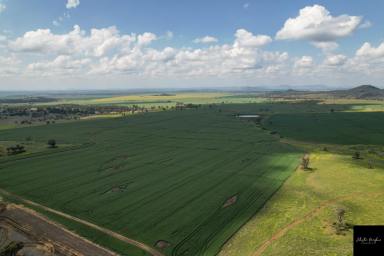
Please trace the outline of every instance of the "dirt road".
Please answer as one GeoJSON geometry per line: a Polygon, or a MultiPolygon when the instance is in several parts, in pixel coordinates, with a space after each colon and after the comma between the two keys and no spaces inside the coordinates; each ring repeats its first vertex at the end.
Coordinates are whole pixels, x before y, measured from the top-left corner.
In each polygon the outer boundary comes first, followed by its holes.
{"type": "Polygon", "coordinates": [[[5,190],[0,188],[0,194],[13,197],[26,204],[26,205],[30,205],[41,209],[45,211],[50,212],[65,218],[82,224],[86,226],[99,231],[110,236],[119,240],[137,247],[141,249],[154,256],[165,256],[161,253],[150,246],[146,244],[124,236],[106,228],[104,228],[92,223],[70,215],[50,208],[21,197],[5,190]]]}
{"type": "MultiPolygon", "coordinates": [[[[25,244],[29,243],[32,245],[40,244],[47,245],[47,249],[48,255],[95,256],[117,256],[117,254],[75,234],[72,232],[48,220],[44,217],[27,208],[12,204],[9,204],[0,214],[0,226],[3,230],[7,230],[6,234],[18,234],[10,237],[5,237],[8,242],[13,242],[16,236],[16,241],[21,241],[25,244]]],[[[47,255],[41,251],[42,255],[47,255]]]]}

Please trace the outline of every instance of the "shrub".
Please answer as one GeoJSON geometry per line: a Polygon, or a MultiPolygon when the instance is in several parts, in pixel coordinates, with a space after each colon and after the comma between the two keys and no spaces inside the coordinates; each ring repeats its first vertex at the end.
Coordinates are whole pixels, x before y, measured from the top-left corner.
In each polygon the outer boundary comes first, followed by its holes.
{"type": "Polygon", "coordinates": [[[58,146],[56,146],[56,141],[54,139],[50,139],[49,141],[48,139],[48,144],[50,148],[54,148],[58,146]]]}

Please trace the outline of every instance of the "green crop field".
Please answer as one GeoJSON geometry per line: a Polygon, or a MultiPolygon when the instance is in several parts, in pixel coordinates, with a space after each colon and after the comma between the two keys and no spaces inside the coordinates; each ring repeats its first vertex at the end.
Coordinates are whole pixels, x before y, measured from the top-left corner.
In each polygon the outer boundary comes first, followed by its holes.
{"type": "MultiPolygon", "coordinates": [[[[161,250],[165,255],[214,255],[231,236],[256,213],[289,176],[298,164],[302,152],[294,147],[280,142],[278,137],[250,122],[240,120],[232,115],[231,111],[254,111],[257,104],[244,109],[234,106],[221,109],[204,107],[197,110],[169,111],[142,114],[119,118],[90,120],[44,126],[13,129],[0,131],[0,140],[4,143],[8,141],[21,142],[27,137],[38,145],[54,138],[60,146],[56,149],[46,149],[26,155],[0,158],[0,187],[30,200],[97,224],[154,247],[157,241],[166,240],[170,246],[161,250]]],[[[97,236],[91,231],[56,218],[58,220],[90,238],[105,245],[105,236],[97,236]]],[[[108,243],[111,248],[124,255],[145,255],[139,251],[108,243]]]]}
{"type": "Polygon", "coordinates": [[[278,132],[282,135],[292,139],[318,143],[347,144],[368,144],[384,145],[384,112],[336,112],[334,113],[306,113],[280,114],[274,115],[267,119],[264,123],[267,128],[278,132]]]}

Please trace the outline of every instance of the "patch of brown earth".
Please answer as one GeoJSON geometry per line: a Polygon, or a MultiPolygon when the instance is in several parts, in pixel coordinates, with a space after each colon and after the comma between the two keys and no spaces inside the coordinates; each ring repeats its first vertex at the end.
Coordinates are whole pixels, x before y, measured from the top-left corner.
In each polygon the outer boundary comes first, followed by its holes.
{"type": "Polygon", "coordinates": [[[222,208],[225,208],[230,206],[236,203],[237,201],[237,197],[238,199],[237,195],[235,195],[227,199],[225,203],[223,204],[222,208]]]}
{"type": "Polygon", "coordinates": [[[60,254],[55,253],[55,250],[53,245],[48,243],[24,243],[24,247],[18,252],[17,256],[55,256],[60,254]]]}
{"type": "Polygon", "coordinates": [[[129,183],[127,184],[121,185],[113,187],[110,189],[102,193],[102,194],[115,193],[120,193],[126,191],[127,188],[129,183]]]}
{"type": "Polygon", "coordinates": [[[160,249],[164,249],[170,247],[168,246],[172,246],[170,245],[172,244],[167,241],[163,240],[159,240],[155,243],[155,247],[160,249]]]}
{"type": "Polygon", "coordinates": [[[128,155],[122,155],[120,156],[119,156],[112,158],[104,163],[100,168],[99,171],[111,172],[115,172],[125,167],[126,163],[125,161],[129,158],[128,155]]]}
{"type": "Polygon", "coordinates": [[[0,214],[0,231],[3,230],[1,238],[1,243],[0,248],[4,248],[13,243],[20,243],[24,246],[19,250],[17,255],[50,256],[109,256],[116,256],[116,254],[89,241],[48,220],[31,210],[16,205],[10,204],[0,214]]]}

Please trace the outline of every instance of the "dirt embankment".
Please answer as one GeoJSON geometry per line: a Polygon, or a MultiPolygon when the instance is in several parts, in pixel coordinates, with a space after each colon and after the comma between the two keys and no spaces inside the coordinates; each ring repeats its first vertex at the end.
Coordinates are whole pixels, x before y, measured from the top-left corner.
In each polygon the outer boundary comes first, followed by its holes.
{"type": "Polygon", "coordinates": [[[8,244],[12,242],[19,243],[23,243],[23,248],[20,253],[23,255],[23,250],[28,256],[31,252],[33,255],[72,256],[116,256],[117,254],[108,250],[85,239],[48,220],[31,210],[14,204],[10,204],[0,212],[0,228],[3,232],[2,241],[4,245],[8,244]]]}

